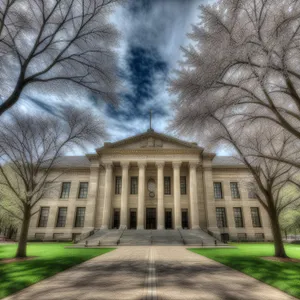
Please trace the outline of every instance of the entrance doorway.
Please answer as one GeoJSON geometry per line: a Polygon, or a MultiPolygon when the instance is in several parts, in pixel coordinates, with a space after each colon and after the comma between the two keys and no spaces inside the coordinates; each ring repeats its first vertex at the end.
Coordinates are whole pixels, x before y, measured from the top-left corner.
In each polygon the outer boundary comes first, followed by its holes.
{"type": "Polygon", "coordinates": [[[156,229],[156,208],[146,208],[146,229],[156,229]]]}
{"type": "Polygon", "coordinates": [[[130,212],[130,229],[136,229],[137,223],[137,218],[136,209],[131,209],[130,212]]]}
{"type": "Polygon", "coordinates": [[[118,209],[114,209],[113,220],[113,228],[119,229],[120,225],[120,210],[118,209]]]}
{"type": "Polygon", "coordinates": [[[183,209],[182,212],[182,227],[183,229],[187,229],[189,228],[188,219],[188,211],[187,209],[183,209]]]}
{"type": "Polygon", "coordinates": [[[172,229],[172,211],[171,209],[167,209],[166,211],[165,209],[165,229],[172,229]]]}

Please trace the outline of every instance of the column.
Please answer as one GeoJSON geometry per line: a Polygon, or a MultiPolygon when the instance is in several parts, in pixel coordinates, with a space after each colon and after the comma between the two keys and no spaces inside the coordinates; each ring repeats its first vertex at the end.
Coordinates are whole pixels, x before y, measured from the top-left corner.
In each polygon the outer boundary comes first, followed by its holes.
{"type": "Polygon", "coordinates": [[[196,171],[197,163],[193,163],[195,162],[189,164],[189,185],[190,191],[189,189],[190,195],[190,209],[191,223],[191,227],[192,229],[196,229],[200,228],[199,225],[199,210],[198,206],[197,187],[197,176],[196,171]]]}
{"type": "Polygon", "coordinates": [[[138,216],[137,229],[144,229],[144,224],[145,204],[145,174],[146,162],[138,162],[139,171],[138,186],[138,216]]]}
{"type": "Polygon", "coordinates": [[[175,222],[175,229],[182,228],[181,213],[180,193],[180,168],[181,162],[173,162],[173,175],[174,195],[174,202],[175,222]]]}
{"type": "Polygon", "coordinates": [[[164,162],[158,162],[157,164],[156,162],[157,170],[157,200],[158,198],[157,207],[158,212],[157,215],[157,229],[163,229],[165,228],[164,223],[164,162]]]}
{"type": "Polygon", "coordinates": [[[108,229],[110,220],[111,212],[111,206],[112,186],[112,167],[113,169],[112,163],[107,163],[104,165],[106,170],[105,175],[105,186],[104,197],[103,216],[101,229],[108,229]]]}
{"type": "Polygon", "coordinates": [[[121,212],[120,225],[120,229],[125,229],[127,228],[128,204],[128,176],[129,162],[121,162],[122,172],[122,181],[121,200],[121,212]]]}

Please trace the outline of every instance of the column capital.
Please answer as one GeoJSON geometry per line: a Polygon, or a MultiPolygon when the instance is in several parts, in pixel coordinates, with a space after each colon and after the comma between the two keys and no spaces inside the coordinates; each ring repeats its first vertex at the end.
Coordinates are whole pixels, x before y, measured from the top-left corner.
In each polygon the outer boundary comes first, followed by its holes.
{"type": "Polygon", "coordinates": [[[145,168],[147,164],[147,162],[145,161],[138,161],[137,163],[139,168],[145,168]]]}
{"type": "Polygon", "coordinates": [[[180,161],[176,162],[172,162],[173,169],[177,168],[181,168],[180,167],[182,163],[183,162],[180,161]]]}
{"type": "Polygon", "coordinates": [[[103,165],[105,169],[109,170],[113,168],[113,163],[111,162],[106,162],[101,165],[103,165]]]}
{"type": "Polygon", "coordinates": [[[161,162],[156,162],[156,165],[158,169],[163,168],[165,164],[165,162],[163,161],[161,162]]]}
{"type": "Polygon", "coordinates": [[[128,168],[129,168],[130,164],[130,162],[124,161],[125,162],[120,162],[120,164],[123,169],[128,168]]]}
{"type": "Polygon", "coordinates": [[[192,169],[197,168],[199,166],[199,162],[189,162],[189,168],[192,169]]]}

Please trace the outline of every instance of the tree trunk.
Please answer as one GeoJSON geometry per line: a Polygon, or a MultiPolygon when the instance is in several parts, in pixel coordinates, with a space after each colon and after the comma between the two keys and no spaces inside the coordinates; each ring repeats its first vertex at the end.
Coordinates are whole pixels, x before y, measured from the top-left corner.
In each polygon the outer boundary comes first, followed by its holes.
{"type": "Polygon", "coordinates": [[[275,253],[275,257],[280,257],[284,258],[288,257],[285,252],[284,245],[282,240],[282,236],[281,232],[278,217],[275,208],[273,210],[270,206],[269,209],[269,215],[271,223],[273,236],[274,240],[275,253]]]}
{"type": "Polygon", "coordinates": [[[21,231],[18,243],[18,247],[16,255],[16,257],[26,257],[27,238],[28,234],[29,225],[31,217],[31,215],[30,208],[26,208],[24,212],[24,214],[22,224],[21,231]]]}

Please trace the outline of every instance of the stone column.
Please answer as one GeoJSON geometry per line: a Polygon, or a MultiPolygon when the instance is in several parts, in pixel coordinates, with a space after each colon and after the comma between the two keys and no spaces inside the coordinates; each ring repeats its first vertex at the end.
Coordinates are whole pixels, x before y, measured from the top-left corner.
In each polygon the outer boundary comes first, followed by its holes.
{"type": "Polygon", "coordinates": [[[173,162],[173,181],[174,189],[173,187],[174,195],[174,202],[175,220],[175,229],[182,228],[181,212],[180,193],[180,168],[181,162],[173,162]]]}
{"type": "Polygon", "coordinates": [[[105,183],[104,200],[103,213],[103,217],[101,229],[108,229],[110,221],[111,213],[112,184],[112,167],[113,169],[112,163],[108,163],[104,164],[106,170],[105,175],[105,183]]]}
{"type": "Polygon", "coordinates": [[[158,162],[157,164],[156,162],[157,170],[157,200],[158,198],[157,207],[158,212],[157,215],[157,229],[159,229],[161,230],[165,228],[164,223],[164,162],[158,162]]]}
{"type": "Polygon", "coordinates": [[[199,210],[198,206],[197,187],[197,176],[196,171],[197,163],[191,162],[189,165],[189,186],[190,206],[191,226],[192,229],[199,229],[199,210]]]}
{"type": "Polygon", "coordinates": [[[138,162],[139,171],[138,186],[138,212],[137,229],[144,229],[144,224],[145,204],[145,174],[146,162],[138,162]]]}
{"type": "Polygon", "coordinates": [[[129,162],[121,162],[122,170],[122,181],[121,200],[121,212],[120,225],[120,229],[125,229],[127,228],[128,204],[128,176],[129,162]]]}

